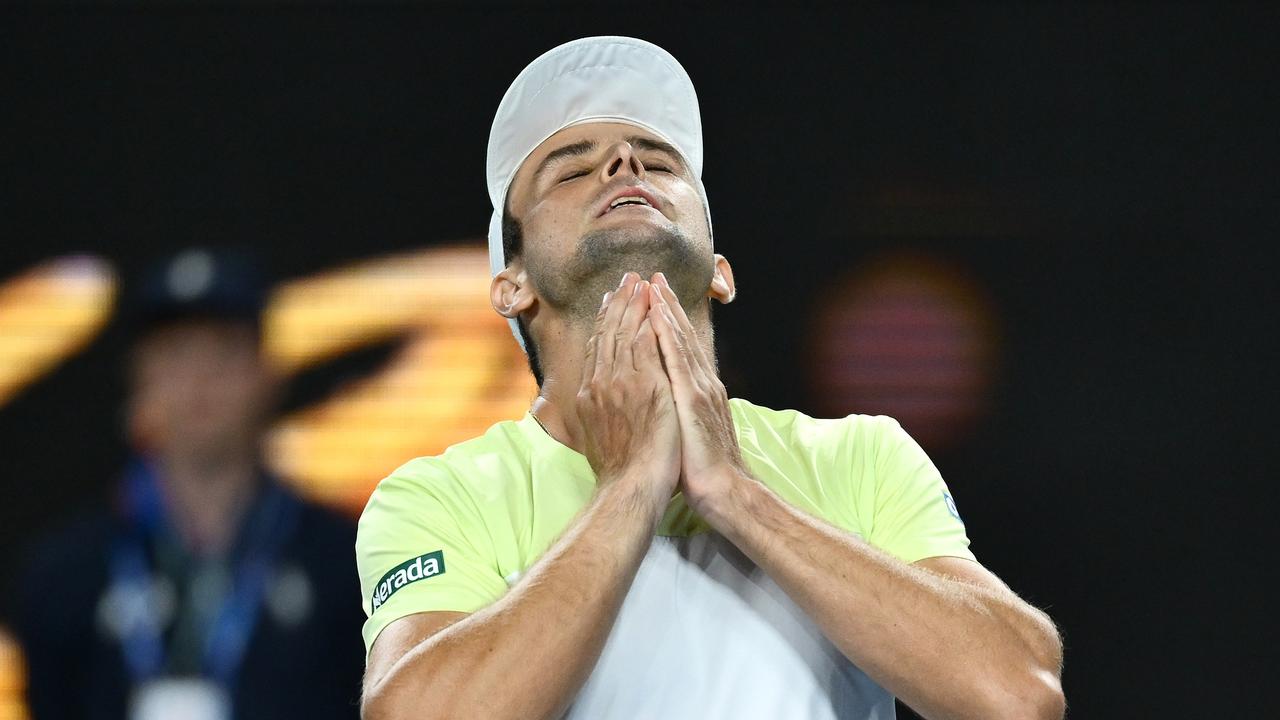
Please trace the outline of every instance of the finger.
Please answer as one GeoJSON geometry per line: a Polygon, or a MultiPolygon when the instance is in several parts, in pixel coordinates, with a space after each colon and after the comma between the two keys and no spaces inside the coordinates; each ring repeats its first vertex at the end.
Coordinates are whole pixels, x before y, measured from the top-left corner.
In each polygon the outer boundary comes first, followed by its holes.
{"type": "Polygon", "coordinates": [[[641,280],[632,285],[632,293],[615,332],[615,340],[616,354],[614,364],[614,372],[634,372],[636,368],[633,357],[633,343],[639,328],[646,316],[649,308],[650,286],[648,282],[641,280]]]}
{"type": "Polygon", "coordinates": [[[597,369],[612,368],[616,350],[615,343],[615,333],[619,322],[631,296],[631,290],[639,279],[636,273],[625,273],[619,287],[605,302],[605,312],[599,316],[595,334],[597,338],[596,359],[597,369]]]}
{"type": "Polygon", "coordinates": [[[703,350],[699,337],[688,318],[683,308],[663,274],[657,273],[657,284],[659,288],[659,305],[664,311],[676,335],[690,357],[691,366],[709,374],[714,374],[714,368],[703,350]]]}
{"type": "Polygon", "coordinates": [[[592,335],[587,341],[581,375],[580,385],[585,385],[590,379],[596,367],[596,349],[598,340],[596,335],[592,335]]]}
{"type": "Polygon", "coordinates": [[[641,324],[633,341],[633,356],[637,372],[669,387],[670,382],[663,368],[658,345],[658,339],[653,328],[653,321],[647,316],[641,324]]]}
{"type": "Polygon", "coordinates": [[[661,306],[660,291],[654,286],[653,294],[655,303],[650,312],[651,326],[658,342],[663,364],[674,388],[678,388],[680,396],[684,396],[685,391],[693,391],[693,367],[687,344],[677,331],[670,314],[661,306]]]}
{"type": "Polygon", "coordinates": [[[598,311],[595,322],[595,330],[589,338],[587,344],[587,351],[585,355],[582,371],[582,386],[586,385],[596,371],[599,354],[599,329],[603,322],[612,298],[615,293],[612,291],[604,293],[601,306],[598,311]]]}
{"type": "Polygon", "coordinates": [[[676,322],[676,326],[682,331],[693,336],[694,329],[682,305],[665,277],[662,273],[658,273],[660,294],[662,300],[669,308],[676,322]]]}

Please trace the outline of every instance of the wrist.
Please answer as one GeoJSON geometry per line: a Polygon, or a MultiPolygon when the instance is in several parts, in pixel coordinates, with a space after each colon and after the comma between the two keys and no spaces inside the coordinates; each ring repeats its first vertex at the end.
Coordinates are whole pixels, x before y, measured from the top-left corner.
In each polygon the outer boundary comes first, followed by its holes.
{"type": "Polygon", "coordinates": [[[743,469],[730,466],[724,466],[707,473],[695,483],[687,483],[684,490],[686,499],[695,512],[713,526],[725,533],[751,513],[750,507],[755,500],[755,494],[764,487],[743,469]]]}
{"type": "Polygon", "coordinates": [[[655,528],[661,519],[669,502],[672,492],[662,483],[655,482],[650,473],[633,470],[622,470],[613,474],[600,477],[595,494],[594,503],[607,505],[627,514],[641,516],[655,528]]]}

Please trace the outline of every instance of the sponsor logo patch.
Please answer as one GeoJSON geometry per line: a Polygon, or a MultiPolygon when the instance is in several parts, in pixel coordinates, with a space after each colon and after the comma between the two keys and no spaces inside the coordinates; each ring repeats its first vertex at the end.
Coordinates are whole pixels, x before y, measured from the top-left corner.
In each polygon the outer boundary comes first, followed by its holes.
{"type": "Polygon", "coordinates": [[[371,612],[377,610],[397,591],[408,584],[444,573],[445,569],[442,550],[437,550],[409,560],[389,570],[373,589],[371,601],[371,612]]]}
{"type": "Polygon", "coordinates": [[[954,500],[948,492],[944,490],[943,495],[947,509],[953,516],[963,524],[963,521],[959,514],[954,500]]]}

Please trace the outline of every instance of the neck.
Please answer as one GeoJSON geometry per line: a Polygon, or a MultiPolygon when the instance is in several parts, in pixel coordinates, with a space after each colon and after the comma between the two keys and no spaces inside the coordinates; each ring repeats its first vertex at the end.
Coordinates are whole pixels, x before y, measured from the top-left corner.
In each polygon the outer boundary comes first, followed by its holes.
{"type": "Polygon", "coordinates": [[[214,457],[200,457],[188,454],[168,454],[160,459],[159,481],[164,491],[167,510],[173,525],[189,551],[200,556],[219,556],[229,552],[242,518],[253,498],[258,482],[256,455],[251,453],[231,453],[214,457]]]}
{"type": "MultiPolygon", "coordinates": [[[[580,453],[585,449],[582,424],[577,413],[576,396],[581,386],[586,343],[594,330],[594,326],[573,324],[557,321],[555,325],[540,334],[539,351],[544,374],[544,381],[530,409],[549,435],[562,444],[580,453]]],[[[701,311],[692,313],[690,321],[704,350],[714,359],[713,335],[708,311],[704,305],[701,311]]]]}

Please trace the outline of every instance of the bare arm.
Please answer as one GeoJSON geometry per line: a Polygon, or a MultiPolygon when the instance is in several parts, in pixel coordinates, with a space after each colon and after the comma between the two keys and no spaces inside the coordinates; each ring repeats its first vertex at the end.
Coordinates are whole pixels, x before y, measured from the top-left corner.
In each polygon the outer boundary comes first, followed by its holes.
{"type": "Polygon", "coordinates": [[[771,576],[837,647],[872,678],[931,720],[970,718],[1056,720],[1064,715],[1064,701],[1060,684],[1061,646],[1056,629],[1045,615],[1021,600],[979,564],[952,558],[932,558],[915,568],[789,505],[751,477],[742,460],[725,389],[682,308],[662,278],[655,276],[650,315],[659,337],[665,367],[670,378],[681,427],[682,489],[693,508],[771,576]]]}
{"type": "Polygon", "coordinates": [[[371,647],[362,712],[366,719],[459,717],[538,718],[560,716],[592,670],[677,481],[679,469],[679,435],[668,383],[659,361],[656,338],[646,318],[649,292],[633,292],[639,277],[632,277],[603,304],[588,351],[576,409],[583,421],[586,454],[598,478],[597,494],[578,518],[514,588],[496,603],[473,614],[427,613],[403,618],[388,626],[371,647]]]}
{"type": "Polygon", "coordinates": [[[1060,681],[1061,645],[1055,627],[1046,615],[1024,602],[981,565],[963,558],[930,558],[911,566],[788,505],[762,485],[748,478],[729,492],[710,522],[771,576],[823,630],[825,635],[855,664],[922,715],[933,720],[960,718],[1060,719],[1065,711],[1060,681]]]}
{"type": "Polygon", "coordinates": [[[562,712],[592,669],[654,531],[658,515],[621,481],[604,488],[578,520],[516,587],[498,602],[474,614],[430,613],[402,618],[384,629],[371,650],[363,707],[364,718],[439,717],[552,717],[562,712]]]}

